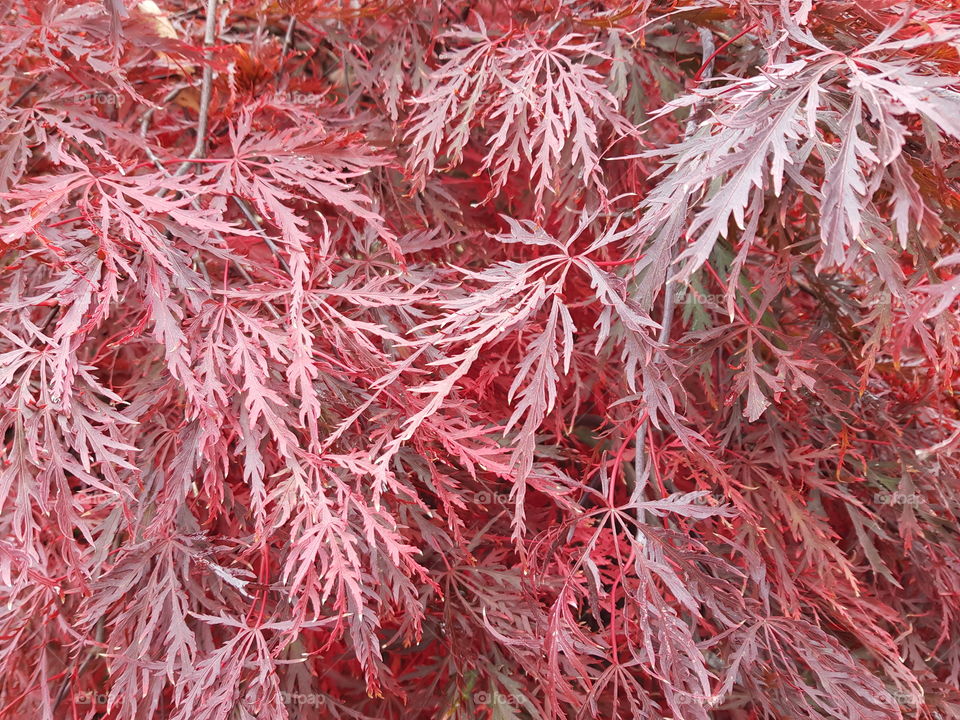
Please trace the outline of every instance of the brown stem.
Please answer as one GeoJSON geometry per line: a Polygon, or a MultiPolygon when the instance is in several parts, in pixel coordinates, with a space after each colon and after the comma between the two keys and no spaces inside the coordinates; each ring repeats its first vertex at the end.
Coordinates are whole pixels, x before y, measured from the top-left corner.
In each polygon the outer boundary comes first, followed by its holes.
{"type": "Polygon", "coordinates": [[[207,0],[204,45],[206,49],[204,54],[205,60],[202,77],[200,102],[195,144],[188,160],[181,164],[175,173],[176,178],[182,175],[192,166],[190,160],[202,156],[205,152],[212,87],[213,74],[212,61],[212,47],[216,39],[216,18],[217,0],[207,0]]]}

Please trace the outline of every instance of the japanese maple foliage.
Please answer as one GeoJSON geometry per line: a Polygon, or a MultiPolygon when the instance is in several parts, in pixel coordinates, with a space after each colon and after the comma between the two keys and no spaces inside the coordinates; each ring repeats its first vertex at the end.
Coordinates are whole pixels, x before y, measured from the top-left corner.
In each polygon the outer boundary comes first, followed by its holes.
{"type": "Polygon", "coordinates": [[[960,4],[956,0],[374,1],[363,0],[1,0],[0,64],[0,718],[335,719],[950,720],[960,717],[960,172],[960,4]]]}

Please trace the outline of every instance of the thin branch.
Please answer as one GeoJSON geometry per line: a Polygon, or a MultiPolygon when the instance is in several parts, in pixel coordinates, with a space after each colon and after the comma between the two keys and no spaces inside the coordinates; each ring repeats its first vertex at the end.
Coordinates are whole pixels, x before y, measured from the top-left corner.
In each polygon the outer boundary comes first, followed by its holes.
{"type": "Polygon", "coordinates": [[[290,48],[295,28],[296,20],[295,16],[291,16],[286,31],[280,56],[283,58],[285,57],[289,48],[290,48]]]}
{"type": "Polygon", "coordinates": [[[32,90],[36,88],[39,83],[39,80],[33,80],[20,94],[17,98],[13,100],[10,106],[12,108],[16,107],[32,90]]]}
{"type": "Polygon", "coordinates": [[[246,201],[236,196],[231,197],[254,227],[261,238],[276,257],[279,263],[286,273],[292,277],[292,272],[289,266],[281,254],[279,249],[263,228],[261,224],[246,201]]]}
{"type": "MultiPolygon", "coordinates": [[[[704,60],[702,65],[694,76],[694,81],[699,83],[705,74],[711,75],[716,57],[725,49],[737,40],[758,27],[759,23],[754,23],[731,38],[725,41],[721,46],[717,48],[704,60]]],[[[703,41],[704,34],[710,35],[710,31],[705,29],[700,29],[701,39],[703,41]]],[[[712,35],[709,41],[711,48],[713,45],[712,35]]],[[[704,44],[704,48],[708,47],[704,44]]]]}
{"type": "Polygon", "coordinates": [[[209,113],[209,108],[212,92],[213,71],[212,64],[212,48],[216,39],[216,20],[217,0],[207,0],[204,44],[205,48],[200,102],[195,144],[188,160],[180,165],[173,176],[178,177],[186,173],[192,164],[191,159],[201,157],[205,152],[209,113]]]}
{"type": "MultiPolygon", "coordinates": [[[[161,162],[147,142],[147,136],[154,112],[160,107],[156,106],[149,108],[144,114],[140,122],[140,134],[144,141],[144,149],[147,156],[153,164],[163,171],[167,172],[161,162]]],[[[189,86],[185,84],[175,86],[161,101],[161,106],[167,105],[184,89],[189,86]]]]}

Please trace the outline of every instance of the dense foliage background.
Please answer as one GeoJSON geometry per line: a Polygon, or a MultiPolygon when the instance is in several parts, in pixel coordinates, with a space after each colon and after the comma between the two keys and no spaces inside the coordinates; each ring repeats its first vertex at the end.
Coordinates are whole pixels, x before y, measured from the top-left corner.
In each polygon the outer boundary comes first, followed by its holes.
{"type": "Polygon", "coordinates": [[[508,1],[226,0],[0,0],[0,438],[0,718],[234,719],[333,718],[740,720],[960,718],[960,408],[958,402],[960,259],[960,5],[953,1],[838,0],[508,1]]]}

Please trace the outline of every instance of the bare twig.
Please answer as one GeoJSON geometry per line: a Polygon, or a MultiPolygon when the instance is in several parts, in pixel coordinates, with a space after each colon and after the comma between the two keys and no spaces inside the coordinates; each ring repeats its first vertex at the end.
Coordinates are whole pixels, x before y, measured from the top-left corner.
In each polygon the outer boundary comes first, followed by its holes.
{"type": "Polygon", "coordinates": [[[16,107],[32,90],[36,88],[39,82],[38,80],[34,80],[21,92],[16,99],[14,99],[10,105],[11,108],[16,107]]]}
{"type": "Polygon", "coordinates": [[[188,160],[180,165],[174,175],[178,177],[186,173],[192,164],[190,160],[201,157],[205,152],[209,113],[209,107],[211,99],[213,74],[212,61],[212,48],[216,39],[216,20],[217,0],[207,0],[204,44],[205,48],[205,58],[201,86],[201,94],[195,144],[188,160]]]}
{"type": "Polygon", "coordinates": [[[296,20],[295,16],[291,16],[287,28],[285,35],[281,52],[281,58],[285,57],[291,44],[295,28],[296,20]]]}
{"type": "Polygon", "coordinates": [[[246,201],[234,195],[232,198],[246,217],[254,227],[261,238],[276,257],[280,265],[288,275],[292,276],[292,272],[289,266],[280,253],[279,249],[263,228],[261,224],[246,201]]]}
{"type": "MultiPolygon", "coordinates": [[[[149,108],[144,114],[140,122],[140,134],[144,141],[144,150],[150,160],[159,168],[165,171],[165,169],[147,142],[147,135],[154,113],[159,107],[155,106],[149,108]]],[[[181,91],[188,86],[185,84],[181,84],[174,87],[163,99],[161,104],[166,105],[172,101],[181,91]]]]}

